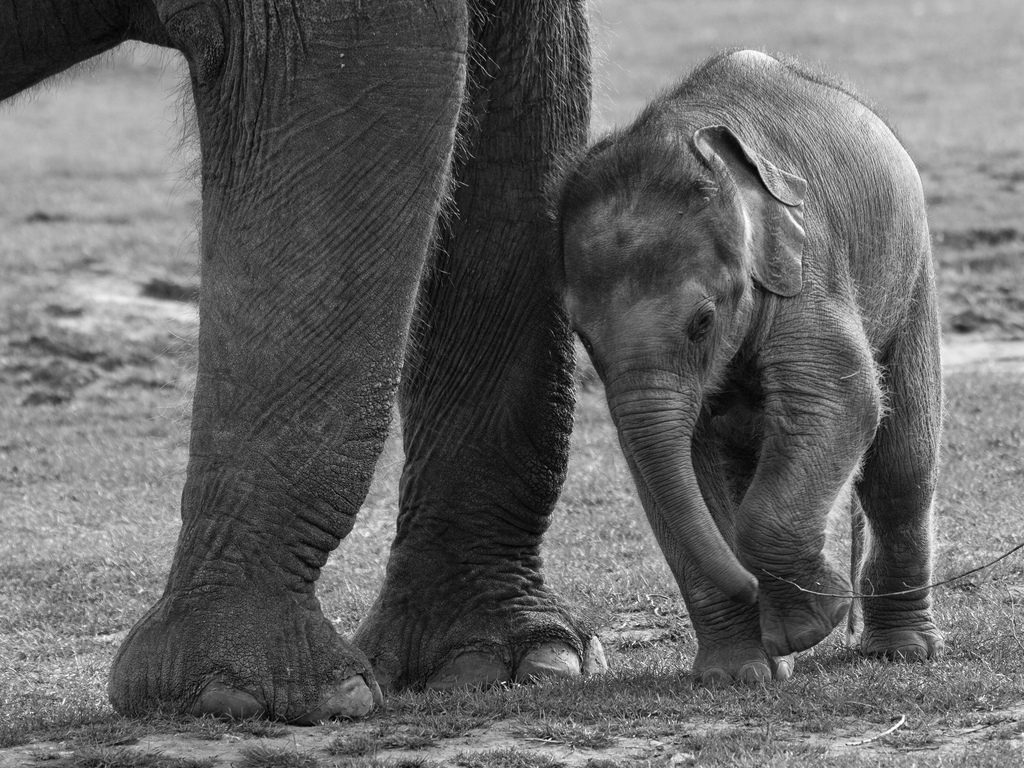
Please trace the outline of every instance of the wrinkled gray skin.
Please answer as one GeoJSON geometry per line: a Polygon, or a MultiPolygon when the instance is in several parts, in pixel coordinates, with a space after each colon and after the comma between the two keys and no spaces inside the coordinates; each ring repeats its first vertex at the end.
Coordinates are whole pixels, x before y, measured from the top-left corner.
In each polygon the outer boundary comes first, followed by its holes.
{"type": "Polygon", "coordinates": [[[176,48],[188,58],[201,147],[202,215],[199,360],[180,536],[164,595],[130,632],[114,662],[108,690],[115,709],[134,716],[160,711],[266,716],[300,723],[367,713],[381,696],[376,681],[395,687],[440,687],[599,671],[604,665],[599,643],[544,585],[539,549],[565,470],[573,401],[571,332],[548,273],[558,246],[542,193],[555,156],[579,150],[585,140],[589,109],[589,51],[583,0],[388,0],[0,0],[0,100],[129,38],[176,48]],[[351,644],[339,637],[321,610],[314,588],[322,565],[352,527],[382,447],[404,360],[400,391],[406,457],[397,530],[382,590],[351,644]]]}
{"type": "MultiPolygon", "coordinates": [[[[922,587],[930,582],[932,510],[942,402],[938,323],[924,199],[915,166],[885,123],[847,91],[760,53],[746,51],[714,57],[643,112],[634,124],[605,138],[566,167],[555,196],[562,232],[565,299],[572,322],[605,384],[608,404],[651,525],[688,603],[700,647],[693,669],[707,683],[785,679],[793,670],[792,654],[820,642],[847,614],[848,598],[807,593],[849,593],[850,582],[823,553],[826,518],[833,507],[864,513],[867,523],[866,555],[855,566],[857,588],[870,596],[922,587]]],[[[943,641],[932,620],[929,589],[864,600],[861,648],[866,654],[921,660],[938,654],[943,641]]]]}

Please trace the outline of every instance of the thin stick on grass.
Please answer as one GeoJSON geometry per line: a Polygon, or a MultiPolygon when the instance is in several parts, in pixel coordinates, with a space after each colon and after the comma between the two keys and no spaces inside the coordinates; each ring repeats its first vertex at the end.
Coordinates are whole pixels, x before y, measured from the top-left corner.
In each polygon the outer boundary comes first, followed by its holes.
{"type": "Polygon", "coordinates": [[[901,714],[896,723],[886,730],[872,737],[854,741],[846,742],[846,746],[861,746],[881,739],[888,735],[892,734],[906,723],[906,716],[901,714]]]}
{"type": "Polygon", "coordinates": [[[890,592],[869,594],[849,591],[843,593],[821,592],[805,588],[790,580],[762,569],[763,574],[773,579],[789,584],[801,592],[818,596],[822,596],[842,598],[859,598],[864,599],[881,598],[911,594],[926,589],[936,588],[944,586],[989,568],[1024,548],[1024,541],[1008,551],[991,561],[982,565],[945,580],[903,590],[890,592]]]}

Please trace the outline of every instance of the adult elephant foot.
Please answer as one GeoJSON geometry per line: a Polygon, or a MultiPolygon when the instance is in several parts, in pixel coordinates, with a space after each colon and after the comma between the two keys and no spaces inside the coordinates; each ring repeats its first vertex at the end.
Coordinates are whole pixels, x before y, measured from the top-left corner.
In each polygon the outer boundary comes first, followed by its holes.
{"type": "Polygon", "coordinates": [[[323,615],[314,596],[288,592],[252,594],[234,591],[225,594],[165,595],[132,629],[115,658],[109,685],[110,698],[116,710],[130,717],[162,712],[240,718],[260,716],[296,724],[312,724],[333,718],[355,718],[364,716],[383,700],[365,656],[341,638],[323,615]]]}
{"type": "Polygon", "coordinates": [[[394,556],[382,592],[352,640],[369,658],[379,682],[386,689],[445,689],[488,686],[508,682],[528,683],[547,678],[570,678],[603,672],[608,668],[601,643],[585,622],[577,619],[540,583],[538,575],[466,566],[458,576],[449,569],[429,568],[430,576],[400,575],[394,556]]]}
{"type": "Polygon", "coordinates": [[[829,635],[846,618],[850,605],[850,582],[848,577],[837,571],[822,559],[811,576],[794,577],[769,571],[760,577],[761,590],[759,599],[762,643],[770,656],[783,657],[812,647],[829,635]]]}
{"type": "Polygon", "coordinates": [[[722,687],[737,684],[762,684],[774,681],[785,681],[793,676],[795,665],[795,655],[773,657],[759,644],[744,643],[710,648],[700,648],[693,666],[693,673],[701,684],[711,687],[722,687]]]}
{"type": "Polygon", "coordinates": [[[918,628],[911,629],[903,628],[865,628],[860,641],[860,652],[866,656],[879,657],[895,661],[922,662],[939,657],[944,649],[944,639],[934,624],[929,621],[918,628]]]}

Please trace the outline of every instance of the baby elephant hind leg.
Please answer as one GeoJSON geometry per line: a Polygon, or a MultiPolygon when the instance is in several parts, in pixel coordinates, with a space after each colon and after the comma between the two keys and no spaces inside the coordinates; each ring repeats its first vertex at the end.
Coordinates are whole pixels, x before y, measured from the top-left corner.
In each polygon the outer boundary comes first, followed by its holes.
{"type": "Polygon", "coordinates": [[[867,545],[859,577],[859,591],[867,596],[863,599],[863,630],[859,646],[864,654],[911,661],[922,661],[937,656],[943,647],[943,638],[933,622],[929,584],[932,579],[933,506],[941,426],[942,384],[939,357],[939,336],[931,280],[922,280],[914,312],[884,361],[889,410],[868,453],[858,491],[867,520],[867,545]]]}

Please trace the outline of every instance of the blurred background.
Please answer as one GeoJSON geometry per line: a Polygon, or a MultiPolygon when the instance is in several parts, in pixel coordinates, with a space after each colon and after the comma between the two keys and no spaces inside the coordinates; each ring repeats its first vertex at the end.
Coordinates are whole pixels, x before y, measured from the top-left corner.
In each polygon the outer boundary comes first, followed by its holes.
{"type": "MultiPolygon", "coordinates": [[[[590,0],[595,59],[594,134],[628,121],[652,95],[667,87],[709,54],[726,47],[747,47],[794,55],[810,66],[824,68],[848,82],[891,121],[919,165],[929,202],[947,333],[1003,338],[1024,337],[1024,227],[1021,202],[1024,174],[1024,5],[1017,0],[983,0],[971,4],[946,0],[827,2],[732,0],[590,0]]],[[[38,298],[45,307],[58,300],[49,291],[67,292],[63,276],[84,270],[87,285],[77,278],[70,290],[86,302],[116,303],[116,297],[189,298],[196,288],[195,225],[194,142],[185,139],[189,99],[179,55],[140,46],[126,46],[0,107],[0,298],[9,313],[38,298]],[[23,289],[26,280],[48,294],[29,298],[23,289]]],[[[187,321],[188,309],[148,303],[144,315],[187,321]]]]}

